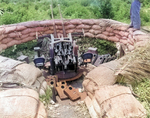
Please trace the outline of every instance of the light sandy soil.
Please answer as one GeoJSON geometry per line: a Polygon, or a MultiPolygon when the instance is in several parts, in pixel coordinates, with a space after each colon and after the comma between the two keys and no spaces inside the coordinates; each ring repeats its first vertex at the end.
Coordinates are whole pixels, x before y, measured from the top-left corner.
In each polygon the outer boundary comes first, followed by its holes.
{"type": "MultiPolygon", "coordinates": [[[[69,99],[64,100],[60,100],[59,96],[56,96],[56,98],[57,102],[54,104],[49,104],[48,109],[48,118],[90,118],[90,115],[88,110],[84,102],[84,101],[79,100],[75,101],[74,102],[69,99]]],[[[69,82],[67,82],[68,85],[72,85],[73,87],[81,90],[82,88],[83,90],[82,83],[84,79],[84,76],[90,71],[95,68],[93,65],[90,64],[86,67],[80,67],[84,70],[83,75],[83,76],[76,80],[69,82]]]]}

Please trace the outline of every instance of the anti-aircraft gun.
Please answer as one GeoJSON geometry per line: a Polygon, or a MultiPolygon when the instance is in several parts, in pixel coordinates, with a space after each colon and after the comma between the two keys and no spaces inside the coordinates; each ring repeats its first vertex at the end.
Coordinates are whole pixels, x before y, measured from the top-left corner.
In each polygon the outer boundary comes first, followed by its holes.
{"type": "MultiPolygon", "coordinates": [[[[38,36],[39,44],[41,43],[41,47],[38,51],[43,49],[44,50],[43,53],[45,56],[46,57],[45,60],[50,62],[49,73],[52,75],[58,75],[58,79],[59,78],[63,79],[70,78],[74,77],[79,74],[78,71],[78,47],[75,42],[77,41],[73,40],[72,35],[71,33],[67,34],[66,34],[64,26],[63,20],[62,20],[63,34],[61,35],[57,35],[55,23],[55,21],[53,18],[52,5],[51,8],[53,23],[54,34],[50,34],[39,37],[38,36]],[[45,42],[42,41],[46,40],[45,41],[45,42]]],[[[59,6],[59,10],[60,12],[60,8],[59,6]]],[[[62,15],[61,18],[62,19],[62,15]]],[[[61,16],[61,13],[60,14],[61,16]]]]}

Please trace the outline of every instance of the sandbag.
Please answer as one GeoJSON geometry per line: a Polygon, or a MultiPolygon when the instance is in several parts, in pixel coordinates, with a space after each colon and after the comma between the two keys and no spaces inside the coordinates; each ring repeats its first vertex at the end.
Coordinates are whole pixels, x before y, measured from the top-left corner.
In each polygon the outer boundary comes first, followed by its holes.
{"type": "Polygon", "coordinates": [[[95,92],[95,97],[99,105],[101,110],[99,111],[100,117],[115,118],[145,118],[146,116],[146,111],[142,105],[141,105],[139,101],[135,99],[135,98],[132,94],[129,88],[130,87],[126,87],[117,85],[112,85],[114,86],[102,86],[98,88],[100,89],[95,92]]]}
{"type": "Polygon", "coordinates": [[[94,30],[94,33],[95,35],[100,34],[103,32],[99,30],[94,30]]]}
{"type": "Polygon", "coordinates": [[[12,32],[8,34],[8,37],[13,38],[18,36],[18,33],[14,32],[12,32]]]}
{"type": "Polygon", "coordinates": [[[120,35],[123,37],[123,36],[128,37],[129,33],[127,32],[120,31],[119,34],[120,35]]]}
{"type": "Polygon", "coordinates": [[[43,89],[42,86],[42,85],[45,79],[43,76],[39,76],[41,77],[38,77],[32,85],[32,88],[39,93],[40,89],[42,88],[44,91],[47,89],[43,87],[43,89]]]}
{"type": "Polygon", "coordinates": [[[42,75],[42,73],[39,69],[32,65],[27,64],[23,63],[25,64],[21,64],[19,65],[15,68],[16,70],[17,71],[13,72],[21,77],[23,77],[23,80],[21,82],[26,84],[31,85],[35,82],[36,79],[42,75]]]}
{"type": "Polygon", "coordinates": [[[98,38],[103,39],[107,39],[109,38],[105,35],[103,34],[99,34],[95,37],[98,38]]]}
{"type": "Polygon", "coordinates": [[[77,25],[76,28],[77,29],[83,29],[84,25],[82,23],[81,25],[77,25]]]}
{"type": "Polygon", "coordinates": [[[8,89],[10,90],[0,91],[0,116],[4,118],[4,117],[11,118],[35,118],[36,115],[38,111],[39,97],[38,93],[31,89],[8,89]]]}
{"type": "Polygon", "coordinates": [[[129,51],[133,51],[135,48],[136,47],[132,45],[131,46],[128,42],[127,47],[129,51]]]}
{"type": "Polygon", "coordinates": [[[47,30],[43,27],[34,27],[36,28],[31,28],[31,31],[34,32],[40,32],[45,31],[47,30]]]}
{"type": "Polygon", "coordinates": [[[46,34],[53,34],[53,30],[49,30],[47,31],[43,32],[46,34]]]}
{"type": "Polygon", "coordinates": [[[119,34],[120,31],[118,30],[113,30],[113,33],[118,34],[119,34]]]}
{"type": "Polygon", "coordinates": [[[2,65],[4,64],[1,64],[1,68],[6,68],[1,70],[2,73],[0,73],[1,74],[0,77],[0,81],[4,83],[10,82],[12,83],[16,82],[14,83],[19,83],[24,85],[29,86],[33,85],[37,78],[41,76],[42,74],[42,73],[39,69],[32,65],[26,64],[25,63],[21,64],[23,62],[16,61],[16,62],[12,60],[11,62],[11,59],[8,63],[12,62],[11,63],[11,64],[4,63],[6,64],[2,65]]]}
{"type": "Polygon", "coordinates": [[[92,104],[92,100],[87,96],[85,99],[85,102],[87,107],[89,111],[89,113],[91,117],[92,118],[99,118],[92,104]]]}
{"type": "Polygon", "coordinates": [[[69,21],[71,22],[69,23],[72,23],[74,25],[78,25],[82,24],[82,23],[80,19],[73,19],[69,21]]]}
{"type": "Polygon", "coordinates": [[[27,37],[23,39],[22,38],[21,43],[24,43],[35,39],[37,37],[27,37]]]}
{"type": "Polygon", "coordinates": [[[115,59],[114,61],[109,61],[111,62],[104,63],[100,65],[91,71],[87,74],[86,78],[88,78],[94,82],[99,86],[106,85],[112,85],[116,82],[116,78],[115,77],[114,72],[117,68],[119,65],[119,61],[118,63],[115,59]]]}
{"type": "Polygon", "coordinates": [[[30,35],[28,34],[24,34],[23,36],[22,34],[20,38],[23,39],[28,37],[30,35]]]}
{"type": "Polygon", "coordinates": [[[115,36],[115,34],[114,33],[110,33],[107,35],[111,36],[115,36]]]}
{"type": "Polygon", "coordinates": [[[7,47],[10,47],[14,45],[19,44],[22,42],[18,40],[13,40],[7,43],[7,47]]]}
{"type": "Polygon", "coordinates": [[[16,30],[16,26],[7,26],[9,27],[5,27],[5,29],[4,33],[8,33],[12,32],[16,30]]]}
{"type": "Polygon", "coordinates": [[[91,80],[90,80],[86,78],[85,78],[82,84],[83,88],[85,89],[85,88],[91,80]]]}
{"type": "Polygon", "coordinates": [[[43,20],[45,21],[40,21],[40,26],[44,27],[43,26],[45,27],[46,26],[53,26],[53,21],[51,20],[43,20]]]}
{"type": "Polygon", "coordinates": [[[84,24],[91,25],[95,24],[94,23],[92,19],[83,19],[82,22],[84,24]]]}
{"type": "Polygon", "coordinates": [[[89,37],[94,38],[94,35],[91,33],[84,33],[85,38],[86,37],[89,37]]]}
{"type": "Polygon", "coordinates": [[[122,43],[126,45],[128,42],[127,40],[121,39],[120,38],[120,43],[122,43]]]}
{"type": "Polygon", "coordinates": [[[92,104],[94,108],[95,111],[99,117],[100,118],[101,114],[99,113],[101,113],[101,109],[95,97],[95,95],[92,99],[92,104]]]}
{"type": "Polygon", "coordinates": [[[86,84],[88,85],[84,86],[85,91],[89,92],[93,94],[94,94],[95,90],[97,90],[97,88],[98,88],[96,83],[91,80],[86,84]]]}
{"type": "Polygon", "coordinates": [[[93,99],[95,93],[93,94],[89,92],[87,92],[87,95],[91,98],[89,99],[93,99]]]}
{"type": "Polygon", "coordinates": [[[65,31],[67,32],[65,33],[71,33],[75,31],[74,29],[70,29],[65,31]]]}
{"type": "Polygon", "coordinates": [[[63,34],[63,30],[58,30],[60,29],[56,30],[57,33],[63,34]]]}
{"type": "Polygon", "coordinates": [[[97,25],[93,25],[92,28],[94,30],[101,30],[101,26],[97,25]]]}
{"type": "Polygon", "coordinates": [[[54,20],[55,24],[56,25],[60,25],[61,27],[62,23],[62,20],[54,20]]]}
{"type": "Polygon", "coordinates": [[[83,32],[83,30],[81,29],[75,29],[74,32],[83,32]]]}
{"type": "Polygon", "coordinates": [[[138,35],[134,36],[134,38],[137,42],[143,40],[150,39],[150,36],[146,35],[138,35]]]}
{"type": "Polygon", "coordinates": [[[1,43],[6,44],[9,42],[10,42],[14,39],[10,38],[4,38],[1,42],[1,43]]]}
{"type": "Polygon", "coordinates": [[[32,32],[31,28],[28,28],[26,29],[22,31],[21,30],[21,34],[23,34],[24,35],[29,33],[32,32]]]}
{"type": "Polygon", "coordinates": [[[105,35],[108,36],[109,34],[109,32],[105,31],[101,33],[105,35]]]}
{"type": "Polygon", "coordinates": [[[20,31],[26,29],[26,27],[24,26],[19,25],[17,26],[16,27],[16,31],[20,31]]]}
{"type": "Polygon", "coordinates": [[[118,27],[119,30],[126,31],[128,29],[129,25],[126,25],[118,27]]]}
{"type": "Polygon", "coordinates": [[[148,45],[149,40],[147,39],[142,41],[136,42],[134,46],[137,47],[141,47],[146,46],[147,43],[148,45]]]}
{"type": "Polygon", "coordinates": [[[39,102],[38,112],[37,113],[37,117],[35,118],[47,118],[47,113],[44,106],[42,102],[39,102]]]}
{"type": "Polygon", "coordinates": [[[58,26],[60,25],[56,26],[56,29],[59,30],[63,30],[63,29],[62,25],[58,26]]]}
{"type": "Polygon", "coordinates": [[[119,39],[121,39],[121,36],[117,34],[114,36],[117,37],[119,39]]]}
{"type": "Polygon", "coordinates": [[[29,35],[32,37],[36,36],[36,32],[31,32],[29,35]]]}
{"type": "Polygon", "coordinates": [[[0,27],[0,35],[4,33],[5,29],[4,31],[4,28],[0,27]]]}
{"type": "Polygon", "coordinates": [[[71,29],[75,28],[75,25],[69,24],[71,25],[66,25],[65,27],[66,31],[67,29],[71,29]]]}
{"type": "Polygon", "coordinates": [[[0,37],[0,41],[5,38],[7,37],[7,35],[3,35],[3,33],[0,37]]]}
{"type": "Polygon", "coordinates": [[[96,30],[91,29],[90,28],[89,33],[95,34],[94,30],[95,31],[96,30]]]}
{"type": "Polygon", "coordinates": [[[118,37],[112,36],[107,38],[109,39],[107,40],[115,42],[119,42],[119,39],[117,38],[118,37]]]}
{"type": "Polygon", "coordinates": [[[98,19],[93,19],[93,21],[95,25],[99,25],[100,24],[100,20],[98,19]]]}
{"type": "Polygon", "coordinates": [[[38,27],[40,26],[40,22],[38,21],[31,21],[27,22],[19,23],[20,24],[27,27],[27,28],[38,27]]]}
{"type": "Polygon", "coordinates": [[[5,44],[0,44],[0,51],[3,50],[5,50],[7,47],[7,45],[5,44]]]}
{"type": "Polygon", "coordinates": [[[106,30],[107,32],[112,33],[113,32],[113,28],[109,27],[107,27],[106,30]]]}
{"type": "Polygon", "coordinates": [[[83,25],[83,27],[81,28],[86,29],[90,29],[92,27],[89,25],[83,25]]]}

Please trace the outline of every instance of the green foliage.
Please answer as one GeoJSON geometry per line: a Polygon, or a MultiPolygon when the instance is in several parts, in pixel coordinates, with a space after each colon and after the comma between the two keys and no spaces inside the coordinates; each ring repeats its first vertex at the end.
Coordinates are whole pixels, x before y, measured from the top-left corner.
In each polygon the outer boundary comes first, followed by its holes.
{"type": "Polygon", "coordinates": [[[8,48],[1,53],[1,55],[7,57],[15,59],[19,56],[19,52],[20,52],[25,55],[28,56],[30,56],[33,52],[33,48],[36,46],[37,42],[36,40],[32,40],[34,41],[29,41],[29,42],[17,45],[15,45],[11,47],[8,48]]]}
{"type": "Polygon", "coordinates": [[[116,47],[115,47],[114,43],[106,40],[100,39],[96,39],[98,40],[93,40],[92,42],[94,46],[98,48],[98,52],[100,55],[105,54],[109,54],[114,55],[117,51],[116,47]]]}
{"type": "MultiPolygon", "coordinates": [[[[128,23],[130,22],[130,12],[131,0],[81,0],[48,0],[50,1],[44,0],[20,0],[22,1],[16,0],[0,0],[1,4],[0,5],[0,17],[1,15],[0,21],[0,25],[5,24],[10,24],[22,22],[26,21],[37,20],[51,19],[50,3],[51,4],[53,5],[54,14],[54,18],[56,19],[60,19],[60,16],[58,10],[58,4],[62,5],[61,6],[61,10],[63,15],[63,18],[71,19],[78,18],[83,18],[87,19],[92,18],[109,18],[120,21],[128,23]]],[[[149,7],[150,3],[149,0],[142,0],[141,15],[141,16],[142,25],[150,25],[149,21],[150,17],[149,12],[149,7]]]]}
{"type": "Polygon", "coordinates": [[[85,38],[79,41],[77,41],[77,45],[81,46],[80,47],[80,51],[82,51],[80,53],[85,51],[86,52],[89,47],[93,47],[97,48],[99,56],[100,55],[107,54],[111,54],[112,55],[116,54],[117,50],[115,44],[112,42],[106,40],[100,39],[85,38]]]}
{"type": "Polygon", "coordinates": [[[110,0],[95,0],[95,3],[93,4],[94,6],[94,8],[95,6],[98,11],[96,11],[101,13],[101,17],[104,18],[113,18],[114,15],[112,11],[112,4],[110,0]]]}
{"type": "Polygon", "coordinates": [[[78,18],[89,19],[87,18],[91,19],[89,18],[95,18],[95,17],[94,13],[90,11],[87,7],[84,7],[78,4],[74,4],[72,5],[71,5],[68,7],[64,9],[63,13],[66,17],[67,18],[76,19],[74,18],[78,18]]]}
{"type": "Polygon", "coordinates": [[[131,4],[127,4],[125,1],[119,0],[112,0],[112,11],[114,15],[113,19],[121,21],[125,20],[130,19],[130,8],[131,4]]]}
{"type": "Polygon", "coordinates": [[[147,111],[147,118],[149,118],[150,116],[150,91],[149,93],[150,89],[150,80],[148,79],[143,79],[143,81],[139,83],[134,86],[133,85],[133,90],[136,95],[137,93],[137,99],[140,101],[147,111]]]}
{"type": "Polygon", "coordinates": [[[52,96],[52,91],[50,87],[46,89],[45,94],[45,95],[40,96],[40,101],[44,103],[43,104],[47,107],[48,107],[48,105],[52,96]]]}
{"type": "Polygon", "coordinates": [[[140,12],[141,16],[141,21],[142,25],[150,25],[150,9],[141,9],[141,14],[140,12]]]}

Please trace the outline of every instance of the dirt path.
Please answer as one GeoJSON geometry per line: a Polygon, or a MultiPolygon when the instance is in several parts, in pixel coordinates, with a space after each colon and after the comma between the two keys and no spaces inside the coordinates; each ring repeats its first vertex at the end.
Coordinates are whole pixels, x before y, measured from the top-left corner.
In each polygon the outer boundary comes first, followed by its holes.
{"type": "Polygon", "coordinates": [[[48,118],[90,118],[90,116],[86,106],[83,101],[79,101],[73,102],[68,99],[66,100],[61,101],[57,95],[57,100],[59,100],[56,104],[52,105],[49,105],[48,116],[48,118]]]}
{"type": "MultiPolygon", "coordinates": [[[[49,104],[48,109],[48,118],[90,118],[89,112],[84,102],[85,101],[78,100],[74,102],[69,99],[64,100],[60,100],[59,96],[56,96],[57,103],[56,101],[56,103],[52,105],[53,104],[49,104]]],[[[67,84],[73,86],[73,87],[81,90],[82,88],[83,90],[82,83],[84,79],[84,76],[82,77],[77,80],[71,81],[72,82],[67,82],[67,84]]],[[[82,74],[86,75],[90,70],[94,69],[94,66],[90,64],[85,68],[86,67],[82,67],[83,70],[84,68],[84,73],[82,74]]]]}

